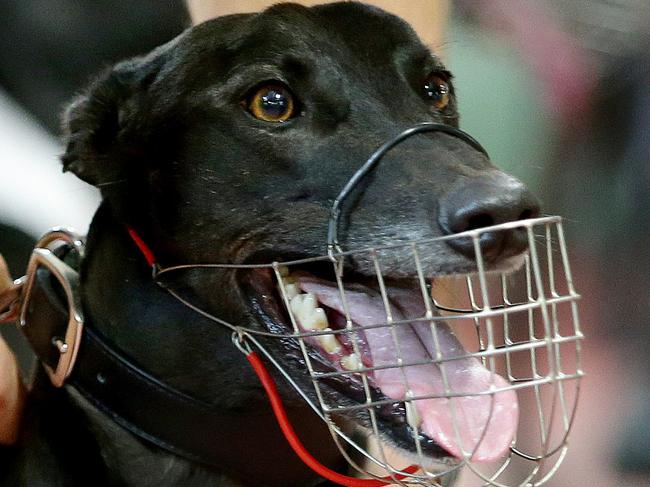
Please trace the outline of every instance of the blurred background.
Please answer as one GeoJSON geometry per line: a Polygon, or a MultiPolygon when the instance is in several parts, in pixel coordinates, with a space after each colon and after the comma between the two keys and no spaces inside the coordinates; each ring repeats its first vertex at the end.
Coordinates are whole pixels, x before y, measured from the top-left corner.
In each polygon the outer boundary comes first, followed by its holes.
{"type": "MultiPolygon", "coordinates": [[[[522,179],[541,196],[545,213],[565,216],[577,287],[584,297],[579,309],[586,334],[584,367],[587,372],[569,454],[551,486],[650,486],[650,169],[650,2],[645,0],[453,0],[444,43],[430,47],[444,56],[455,76],[462,117],[461,126],[484,144],[498,165],[522,179]]],[[[4,20],[0,35],[0,249],[16,276],[23,273],[32,242],[50,227],[63,224],[85,232],[99,199],[96,191],[60,171],[59,115],[65,105],[100,69],[120,59],[145,52],[177,35],[191,23],[182,1],[123,0],[1,0],[0,17],[4,20]]],[[[13,328],[1,330],[19,354],[25,368],[30,359],[13,328]]],[[[479,485],[475,479],[465,478],[463,486],[479,485]]]]}

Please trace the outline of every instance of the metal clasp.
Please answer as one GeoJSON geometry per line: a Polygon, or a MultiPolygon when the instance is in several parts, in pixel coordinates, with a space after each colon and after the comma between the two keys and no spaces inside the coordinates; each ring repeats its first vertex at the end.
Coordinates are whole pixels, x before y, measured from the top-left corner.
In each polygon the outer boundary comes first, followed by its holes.
{"type": "Polygon", "coordinates": [[[61,387],[72,372],[76,360],[83,329],[83,317],[79,289],[79,273],[56,256],[52,250],[58,242],[70,244],[82,257],[84,248],[83,239],[73,232],[67,229],[57,228],[45,235],[36,245],[29,262],[25,280],[20,309],[19,322],[21,327],[29,327],[29,311],[39,268],[43,268],[50,272],[57,281],[64,293],[67,302],[68,316],[68,321],[64,337],[52,337],[52,345],[58,350],[59,356],[55,369],[44,363],[44,367],[54,386],[61,387]]]}
{"type": "Polygon", "coordinates": [[[247,342],[246,338],[249,334],[243,330],[238,328],[232,334],[231,338],[234,345],[246,356],[252,353],[252,350],[249,343],[247,342]]]}

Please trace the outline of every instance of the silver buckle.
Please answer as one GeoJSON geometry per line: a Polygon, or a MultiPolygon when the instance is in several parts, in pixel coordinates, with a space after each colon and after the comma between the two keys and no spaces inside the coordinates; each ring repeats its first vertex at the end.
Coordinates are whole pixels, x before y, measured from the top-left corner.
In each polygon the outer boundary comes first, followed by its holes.
{"type": "Polygon", "coordinates": [[[83,256],[84,244],[82,238],[70,230],[57,228],[45,235],[37,244],[29,261],[22,299],[19,322],[21,327],[29,326],[27,314],[39,268],[46,268],[57,280],[65,293],[68,307],[68,322],[65,337],[54,340],[53,344],[59,352],[59,358],[55,369],[44,363],[45,369],[54,387],[61,387],[72,372],[77,356],[83,329],[83,317],[79,289],[79,273],[60,259],[51,250],[61,243],[69,243],[83,256]]]}

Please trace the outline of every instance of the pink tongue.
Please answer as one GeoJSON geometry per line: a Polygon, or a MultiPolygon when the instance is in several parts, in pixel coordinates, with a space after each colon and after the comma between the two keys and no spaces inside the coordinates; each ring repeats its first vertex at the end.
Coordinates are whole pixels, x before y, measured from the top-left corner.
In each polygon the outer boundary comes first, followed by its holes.
{"type": "MultiPolygon", "coordinates": [[[[440,398],[417,400],[415,404],[422,421],[421,430],[455,457],[463,458],[463,450],[476,462],[490,462],[498,459],[507,451],[515,435],[518,421],[518,405],[515,391],[505,391],[486,395],[492,385],[499,390],[509,385],[505,379],[488,371],[475,357],[444,362],[444,367],[450,391],[454,394],[475,394],[451,399],[440,398]]],[[[414,396],[444,395],[445,389],[440,368],[434,364],[404,367],[403,371],[396,367],[373,371],[374,381],[386,396],[398,400],[406,399],[407,390],[404,375],[414,396]]],[[[405,363],[429,361],[436,357],[436,350],[429,322],[419,322],[408,325],[402,324],[394,327],[400,352],[405,363]]],[[[360,327],[386,323],[386,314],[382,298],[374,290],[363,288],[345,290],[351,320],[360,327]]],[[[390,326],[364,330],[374,366],[389,365],[398,363],[398,353],[390,326]]],[[[390,288],[393,321],[424,316],[425,312],[421,298],[407,290],[390,288]]],[[[301,277],[300,286],[303,291],[315,294],[320,303],[344,314],[338,288],[330,282],[310,277],[301,277]]],[[[437,336],[442,356],[449,359],[466,353],[447,324],[437,321],[437,336]]]]}

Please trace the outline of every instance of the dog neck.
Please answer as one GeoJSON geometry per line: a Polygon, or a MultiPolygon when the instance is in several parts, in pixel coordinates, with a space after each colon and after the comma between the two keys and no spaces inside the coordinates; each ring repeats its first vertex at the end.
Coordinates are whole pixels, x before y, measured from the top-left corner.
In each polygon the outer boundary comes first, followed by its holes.
{"type": "MultiPolygon", "coordinates": [[[[259,385],[244,358],[232,345],[229,331],[196,314],[174,299],[152,280],[150,269],[128,236],[125,227],[114,219],[105,203],[97,214],[91,227],[81,273],[82,296],[86,325],[106,336],[115,349],[147,373],[174,389],[209,404],[216,411],[223,412],[229,427],[214,435],[214,444],[234,446],[224,453],[223,468],[204,467],[143,441],[119,426],[97,409],[71,386],[70,397],[83,410],[108,469],[121,476],[120,483],[139,485],[144,475],[148,478],[165,472],[160,484],[207,485],[313,485],[314,474],[301,464],[289,450],[277,427],[259,385]],[[241,465],[249,465],[249,471],[243,473],[241,465]],[[247,478],[242,484],[232,478],[247,478]],[[287,451],[286,455],[278,457],[280,451],[287,451]]],[[[314,445],[332,445],[329,433],[320,420],[302,405],[292,408],[294,417],[299,418],[294,427],[314,445]]],[[[319,449],[326,462],[334,467],[340,465],[340,454],[333,446],[319,449]]],[[[169,422],[175,422],[174,411],[169,411],[169,422]]]]}
{"type": "Polygon", "coordinates": [[[145,477],[149,485],[178,485],[197,486],[214,485],[220,487],[243,487],[245,484],[224,473],[201,465],[147,444],[143,442],[114,422],[90,403],[74,388],[68,387],[67,392],[70,399],[79,409],[85,418],[88,429],[94,439],[94,443],[105,467],[105,473],[108,477],[107,485],[141,486],[145,477]]]}

